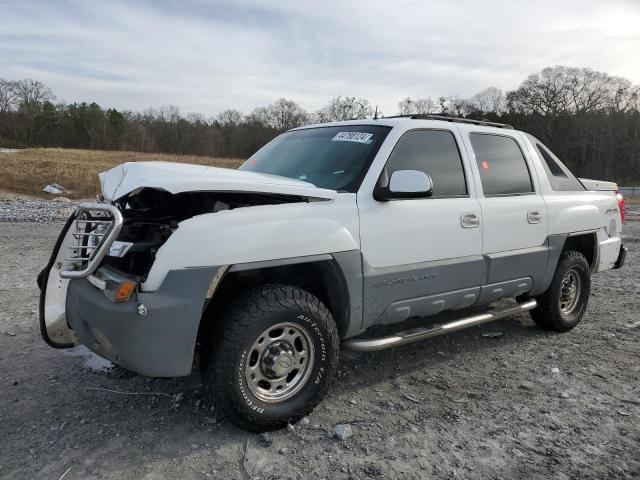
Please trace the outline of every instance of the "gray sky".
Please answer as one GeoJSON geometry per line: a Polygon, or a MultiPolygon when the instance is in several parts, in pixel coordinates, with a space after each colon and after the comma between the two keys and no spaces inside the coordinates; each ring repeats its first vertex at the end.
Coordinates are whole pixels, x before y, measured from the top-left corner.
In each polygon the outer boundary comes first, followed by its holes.
{"type": "Polygon", "coordinates": [[[388,114],[396,113],[398,101],[407,96],[417,97],[451,95],[466,97],[492,84],[505,90],[516,88],[526,76],[550,65],[587,66],[640,83],[640,0],[420,0],[412,1],[374,0],[360,1],[336,0],[136,1],[86,1],[0,0],[0,79],[35,78],[49,85],[60,101],[94,101],[106,107],[137,110],[171,104],[179,107],[183,113],[199,112],[209,116],[231,106],[246,112],[284,96],[313,111],[335,95],[362,96],[388,114]]]}

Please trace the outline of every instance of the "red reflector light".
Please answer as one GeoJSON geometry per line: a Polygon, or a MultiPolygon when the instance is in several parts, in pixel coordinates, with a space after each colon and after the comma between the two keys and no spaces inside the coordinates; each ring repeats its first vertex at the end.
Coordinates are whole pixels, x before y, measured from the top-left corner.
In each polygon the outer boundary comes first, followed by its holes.
{"type": "Polygon", "coordinates": [[[618,202],[618,207],[620,214],[622,223],[624,223],[625,219],[624,203],[624,199],[623,195],[619,192],[616,192],[615,194],[617,202],[618,202]]]}

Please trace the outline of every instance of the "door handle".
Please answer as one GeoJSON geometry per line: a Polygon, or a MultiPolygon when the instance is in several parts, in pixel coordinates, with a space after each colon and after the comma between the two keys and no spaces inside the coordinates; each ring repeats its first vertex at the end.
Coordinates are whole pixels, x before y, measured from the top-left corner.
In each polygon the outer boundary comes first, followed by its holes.
{"type": "Polygon", "coordinates": [[[463,213],[461,216],[461,224],[463,228],[477,228],[480,224],[480,216],[476,213],[471,212],[469,213],[463,213]]]}
{"type": "Polygon", "coordinates": [[[536,224],[541,222],[542,220],[542,212],[539,210],[532,210],[528,211],[527,216],[528,223],[532,224],[536,224]]]}

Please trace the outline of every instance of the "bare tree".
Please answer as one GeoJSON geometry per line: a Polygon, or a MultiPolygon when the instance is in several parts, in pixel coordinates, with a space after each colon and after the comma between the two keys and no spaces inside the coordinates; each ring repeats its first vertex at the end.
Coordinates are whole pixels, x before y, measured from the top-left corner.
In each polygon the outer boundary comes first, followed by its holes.
{"type": "Polygon", "coordinates": [[[226,109],[219,113],[216,119],[221,125],[228,126],[233,126],[237,125],[241,123],[243,119],[243,114],[239,110],[233,109],[226,109]]]}
{"type": "Polygon", "coordinates": [[[544,115],[559,115],[565,113],[587,112],[599,110],[606,104],[607,91],[612,77],[600,72],[596,72],[587,68],[574,68],[562,66],[547,67],[541,71],[528,77],[517,90],[509,93],[507,97],[509,105],[513,109],[527,113],[538,113],[544,115]]]}
{"type": "Polygon", "coordinates": [[[309,114],[295,102],[284,98],[280,98],[270,105],[266,107],[257,107],[248,117],[252,120],[257,121],[268,127],[280,132],[303,125],[309,121],[309,114]]]}
{"type": "Polygon", "coordinates": [[[180,110],[177,106],[173,105],[161,107],[157,110],[157,117],[161,120],[168,123],[177,123],[181,117],[180,110]]]}
{"type": "Polygon", "coordinates": [[[7,81],[3,79],[0,79],[0,113],[8,112],[13,110],[15,106],[14,82],[7,81]]]}
{"type": "Polygon", "coordinates": [[[493,113],[500,114],[504,112],[506,107],[506,99],[502,90],[496,87],[491,86],[477,93],[470,98],[468,102],[470,106],[473,110],[485,113],[491,112],[493,113]]]}
{"type": "Polygon", "coordinates": [[[335,121],[362,119],[373,116],[373,110],[368,100],[354,97],[342,97],[338,96],[330,100],[328,105],[320,109],[315,116],[317,121],[320,123],[335,121]]]}
{"type": "Polygon", "coordinates": [[[613,77],[613,79],[609,84],[609,93],[606,102],[606,108],[612,112],[631,112],[640,110],[640,85],[632,85],[632,83],[626,79],[618,77],[613,77]]]}
{"type": "Polygon", "coordinates": [[[38,81],[30,79],[26,79],[13,82],[11,82],[13,94],[21,109],[26,110],[33,106],[41,104],[47,101],[51,101],[55,98],[51,90],[42,83],[38,81]]]}
{"type": "Polygon", "coordinates": [[[468,101],[456,95],[455,96],[439,97],[439,107],[440,111],[437,113],[448,116],[461,117],[465,116],[473,110],[470,105],[468,101]]]}
{"type": "Polygon", "coordinates": [[[398,105],[399,109],[401,115],[422,114],[431,114],[437,112],[437,103],[429,97],[423,98],[419,98],[414,100],[408,97],[401,101],[398,105]]]}

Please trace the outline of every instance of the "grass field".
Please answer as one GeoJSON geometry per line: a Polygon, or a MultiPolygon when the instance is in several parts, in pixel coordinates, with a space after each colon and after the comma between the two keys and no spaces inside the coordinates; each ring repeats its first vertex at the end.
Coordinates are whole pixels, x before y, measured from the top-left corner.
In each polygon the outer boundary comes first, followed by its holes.
{"type": "Polygon", "coordinates": [[[73,191],[72,198],[89,198],[100,192],[97,174],[124,162],[157,160],[182,163],[190,163],[232,168],[236,168],[242,163],[241,159],[220,158],[199,156],[188,156],[120,151],[103,151],[64,149],[35,148],[22,150],[14,153],[0,153],[0,190],[42,197],[53,196],[42,191],[43,186],[53,183],[57,183],[73,191]]]}

